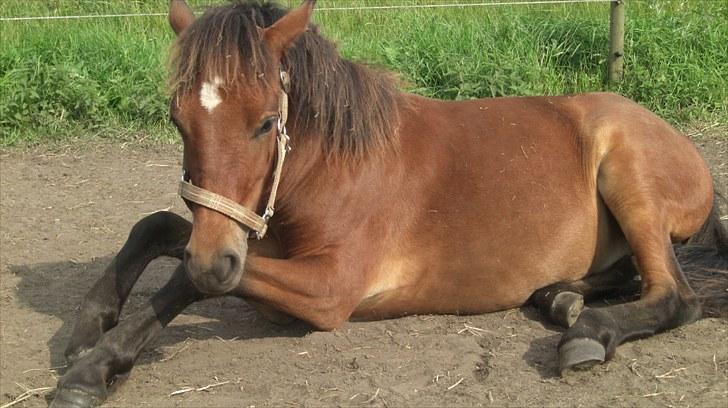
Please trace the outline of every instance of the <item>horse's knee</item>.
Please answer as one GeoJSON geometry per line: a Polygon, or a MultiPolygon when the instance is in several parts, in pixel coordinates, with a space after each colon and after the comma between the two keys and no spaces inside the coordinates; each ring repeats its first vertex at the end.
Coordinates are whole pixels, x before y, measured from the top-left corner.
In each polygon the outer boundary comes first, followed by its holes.
{"type": "Polygon", "coordinates": [[[132,228],[128,239],[151,239],[168,235],[175,235],[186,232],[191,228],[191,223],[182,217],[174,213],[167,211],[159,211],[146,216],[136,223],[132,228]]]}
{"type": "Polygon", "coordinates": [[[349,318],[351,314],[349,310],[342,302],[330,301],[323,301],[321,307],[308,315],[306,320],[318,329],[324,331],[332,331],[342,326],[349,318]]]}
{"type": "Polygon", "coordinates": [[[126,247],[137,248],[143,250],[154,250],[161,251],[162,254],[182,258],[182,248],[189,239],[191,233],[192,225],[189,221],[178,215],[168,211],[159,211],[143,218],[134,225],[129,234],[126,247]]]}

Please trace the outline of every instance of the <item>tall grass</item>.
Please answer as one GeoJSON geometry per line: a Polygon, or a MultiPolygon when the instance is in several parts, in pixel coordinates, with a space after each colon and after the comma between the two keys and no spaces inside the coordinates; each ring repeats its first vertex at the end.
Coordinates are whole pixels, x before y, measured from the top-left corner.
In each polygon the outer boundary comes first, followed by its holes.
{"type": "MultiPolygon", "coordinates": [[[[653,2],[632,0],[627,3],[626,75],[622,84],[611,88],[606,82],[606,68],[609,4],[484,7],[382,11],[322,11],[314,17],[326,35],[338,42],[344,56],[381,65],[402,74],[410,91],[429,96],[452,99],[514,95],[557,94],[611,89],[634,99],[674,122],[694,120],[727,122],[728,114],[728,2],[671,0],[653,2]]],[[[0,22],[0,144],[32,143],[78,135],[127,136],[142,134],[164,139],[175,135],[167,123],[168,97],[165,92],[165,59],[173,37],[164,17],[138,17],[130,18],[20,22],[0,22]]],[[[152,0],[124,1],[57,0],[52,2],[4,0],[0,3],[0,16],[165,12],[167,2],[152,0]]],[[[319,0],[319,7],[369,4],[442,3],[446,0],[319,0]]],[[[211,0],[191,0],[193,7],[199,11],[211,0]]]]}

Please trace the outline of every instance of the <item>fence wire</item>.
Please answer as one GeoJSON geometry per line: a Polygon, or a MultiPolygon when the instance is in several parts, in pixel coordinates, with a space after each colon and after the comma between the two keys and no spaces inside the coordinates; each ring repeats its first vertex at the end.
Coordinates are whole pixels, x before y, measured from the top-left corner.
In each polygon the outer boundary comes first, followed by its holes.
{"type": "MultiPolygon", "coordinates": [[[[323,7],[315,9],[317,12],[383,10],[422,9],[478,7],[497,6],[528,5],[573,4],[576,3],[610,3],[616,0],[527,0],[525,1],[501,1],[470,3],[446,3],[442,4],[398,5],[362,6],[338,7],[323,7]]],[[[140,13],[134,14],[131,13],[127,14],[104,14],[82,15],[48,16],[3,17],[0,17],[0,21],[22,21],[45,20],[60,20],[83,19],[106,18],[150,17],[162,16],[166,16],[168,13],[140,13]]]]}

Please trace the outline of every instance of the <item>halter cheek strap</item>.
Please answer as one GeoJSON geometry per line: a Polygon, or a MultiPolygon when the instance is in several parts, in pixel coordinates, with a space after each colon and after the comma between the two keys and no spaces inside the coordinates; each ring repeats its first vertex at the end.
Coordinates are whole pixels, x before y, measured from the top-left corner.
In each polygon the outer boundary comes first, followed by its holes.
{"type": "Polygon", "coordinates": [[[179,195],[187,200],[219,212],[246,226],[251,229],[257,239],[261,239],[266,235],[268,221],[273,215],[275,211],[275,202],[284,161],[287,153],[291,150],[289,137],[285,126],[287,121],[288,113],[288,93],[290,89],[290,81],[288,75],[285,71],[281,71],[280,76],[282,89],[279,98],[279,116],[277,126],[277,159],[270,194],[266,206],[265,212],[262,216],[232,200],[192,184],[185,169],[179,185],[179,195]]]}

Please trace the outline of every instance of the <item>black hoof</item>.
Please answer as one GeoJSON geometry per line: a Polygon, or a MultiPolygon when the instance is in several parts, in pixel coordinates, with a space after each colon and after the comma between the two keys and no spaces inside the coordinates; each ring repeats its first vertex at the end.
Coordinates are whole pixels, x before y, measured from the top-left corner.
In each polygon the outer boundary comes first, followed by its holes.
{"type": "Polygon", "coordinates": [[[81,390],[75,389],[62,388],[57,390],[56,395],[48,408],[87,408],[96,407],[102,404],[103,398],[90,394],[81,390]]]}
{"type": "Polygon", "coordinates": [[[584,307],[584,299],[582,295],[574,292],[561,292],[556,295],[553,300],[551,306],[550,314],[553,322],[566,328],[571,327],[576,322],[584,307]]]}
{"type": "Polygon", "coordinates": [[[589,338],[578,338],[567,341],[559,349],[559,355],[560,371],[562,376],[571,371],[587,370],[597,364],[604,362],[606,358],[606,351],[604,346],[597,341],[589,338]]]}

